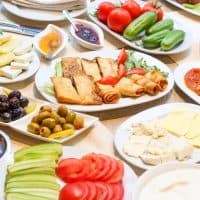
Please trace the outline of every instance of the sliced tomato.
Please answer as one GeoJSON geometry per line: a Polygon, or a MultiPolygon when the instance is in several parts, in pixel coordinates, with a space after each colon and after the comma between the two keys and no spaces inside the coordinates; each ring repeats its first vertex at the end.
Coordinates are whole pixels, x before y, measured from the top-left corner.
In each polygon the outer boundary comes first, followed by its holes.
{"type": "Polygon", "coordinates": [[[59,200],[86,200],[88,195],[89,190],[87,184],[86,184],[83,182],[79,182],[77,183],[72,183],[68,184],[62,188],[61,192],[60,190],[59,200]]]}
{"type": "Polygon", "coordinates": [[[118,79],[117,77],[110,76],[106,76],[108,77],[105,77],[99,80],[98,83],[105,85],[112,85],[113,86],[117,84],[119,80],[118,79]]]}
{"type": "Polygon", "coordinates": [[[106,174],[102,180],[103,181],[107,182],[107,180],[109,180],[113,175],[116,171],[117,169],[117,162],[114,162],[116,161],[112,158],[108,158],[110,159],[109,168],[110,169],[108,173],[106,174]]]}
{"type": "Polygon", "coordinates": [[[95,183],[97,190],[97,194],[96,199],[101,200],[107,200],[108,193],[108,189],[106,185],[104,184],[106,183],[100,182],[95,182],[95,183]]]}
{"type": "Polygon", "coordinates": [[[111,187],[111,184],[104,183],[107,188],[108,192],[106,200],[114,200],[116,199],[112,197],[114,197],[115,190],[114,192],[112,185],[111,187]]]}
{"type": "Polygon", "coordinates": [[[127,75],[137,74],[140,75],[145,75],[146,73],[146,71],[144,69],[140,68],[133,68],[133,69],[127,72],[127,75]]]}
{"type": "Polygon", "coordinates": [[[97,190],[96,186],[94,182],[93,182],[88,181],[84,183],[87,184],[89,190],[86,200],[96,200],[97,190]]]}
{"type": "Polygon", "coordinates": [[[88,175],[90,172],[90,166],[88,162],[89,161],[86,161],[78,159],[68,158],[70,159],[65,159],[63,160],[59,163],[57,169],[56,167],[56,172],[59,177],[64,181],[67,183],[71,183],[79,181],[85,180],[88,175]]]}
{"type": "Polygon", "coordinates": [[[126,69],[125,65],[121,64],[120,63],[118,70],[118,79],[120,79],[124,77],[125,77],[127,72],[126,73],[126,69]]]}
{"type": "Polygon", "coordinates": [[[124,193],[124,189],[122,184],[121,183],[118,183],[114,184],[110,184],[110,185],[113,189],[114,193],[113,198],[115,200],[123,200],[124,193]]]}
{"type": "Polygon", "coordinates": [[[89,154],[88,154],[82,157],[82,160],[85,160],[90,162],[90,172],[87,177],[87,180],[96,180],[96,176],[97,176],[99,172],[102,167],[101,164],[102,166],[102,161],[98,158],[97,154],[93,153],[89,154]]]}
{"type": "Polygon", "coordinates": [[[117,60],[118,65],[123,64],[124,64],[128,57],[128,56],[125,49],[123,48],[122,48],[117,60]]]}
{"type": "Polygon", "coordinates": [[[116,163],[117,161],[117,168],[115,172],[111,178],[106,181],[109,183],[117,183],[121,181],[123,177],[124,173],[124,167],[122,162],[118,160],[115,160],[116,163]]]}

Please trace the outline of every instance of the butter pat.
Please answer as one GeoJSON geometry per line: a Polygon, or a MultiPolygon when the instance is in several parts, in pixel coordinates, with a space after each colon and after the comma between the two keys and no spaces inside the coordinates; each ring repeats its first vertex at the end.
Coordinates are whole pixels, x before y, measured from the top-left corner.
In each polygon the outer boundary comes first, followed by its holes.
{"type": "Polygon", "coordinates": [[[10,79],[13,79],[17,77],[22,71],[23,70],[17,69],[11,69],[11,66],[6,66],[0,69],[0,76],[6,77],[10,79]]]}

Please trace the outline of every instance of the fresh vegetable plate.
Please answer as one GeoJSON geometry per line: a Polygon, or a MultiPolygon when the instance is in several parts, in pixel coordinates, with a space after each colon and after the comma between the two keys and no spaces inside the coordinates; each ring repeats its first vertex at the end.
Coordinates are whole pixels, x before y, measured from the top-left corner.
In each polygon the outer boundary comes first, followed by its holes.
{"type": "Polygon", "coordinates": [[[171,4],[177,7],[178,8],[179,8],[191,14],[198,16],[200,16],[200,10],[199,12],[192,10],[194,9],[189,9],[185,7],[181,4],[177,2],[175,1],[177,0],[164,0],[171,4]]]}
{"type": "MultiPolygon", "coordinates": [[[[158,119],[160,119],[164,117],[169,113],[174,110],[180,108],[190,109],[196,111],[200,111],[200,107],[196,105],[192,104],[184,103],[170,103],[172,104],[167,104],[154,107],[141,112],[131,117],[122,124],[121,125],[117,130],[114,141],[115,148],[116,148],[118,152],[122,157],[124,159],[130,164],[146,170],[151,168],[155,166],[147,164],[145,164],[140,158],[136,158],[131,156],[129,156],[125,153],[123,149],[126,142],[128,141],[129,137],[129,131],[133,124],[134,123],[143,122],[158,119]]],[[[191,158],[183,162],[194,163],[199,162],[200,159],[199,154],[200,150],[198,148],[194,148],[192,153],[191,158]]]]}
{"type": "Polygon", "coordinates": [[[10,127],[11,128],[27,136],[37,139],[49,142],[55,142],[62,143],[67,141],[81,134],[86,130],[94,125],[98,118],[89,115],[74,113],[83,119],[84,121],[84,126],[74,130],[73,132],[70,131],[65,133],[64,129],[60,131],[57,133],[61,132],[61,136],[51,137],[46,137],[42,136],[38,133],[33,133],[28,130],[28,126],[32,121],[33,117],[37,115],[39,112],[41,107],[44,106],[48,106],[55,109],[55,110],[59,107],[54,104],[50,104],[44,101],[42,101],[35,99],[28,98],[30,107],[29,108],[29,113],[22,117],[16,120],[8,122],[8,123],[2,121],[0,122],[0,126],[10,127]],[[64,133],[63,137],[62,133],[64,133]]]}
{"type": "MultiPolygon", "coordinates": [[[[115,195],[118,191],[126,200],[131,200],[134,190],[134,186],[137,179],[137,175],[134,172],[126,163],[122,162],[116,158],[99,152],[90,148],[84,149],[77,147],[68,146],[60,147],[58,145],[51,143],[52,144],[37,145],[29,148],[29,147],[15,153],[15,164],[19,163],[20,167],[25,169],[25,171],[29,170],[36,170],[32,175],[26,172],[24,176],[22,176],[15,174],[14,178],[25,178],[27,174],[29,177],[28,181],[30,185],[32,180],[34,182],[34,178],[37,174],[41,176],[40,177],[37,182],[41,184],[46,182],[51,185],[52,181],[57,181],[57,183],[54,183],[55,188],[49,188],[49,194],[45,194],[47,191],[45,184],[36,186],[33,184],[23,188],[19,185],[20,181],[15,182],[12,178],[13,178],[12,169],[15,170],[12,165],[8,166],[8,171],[6,185],[5,189],[7,198],[10,196],[17,197],[16,191],[23,190],[22,195],[28,194],[43,197],[55,197],[52,199],[57,199],[58,194],[60,199],[66,199],[69,195],[70,192],[73,197],[73,192],[77,185],[75,185],[80,183],[80,181],[76,182],[75,179],[78,179],[79,173],[75,170],[77,170],[78,165],[76,165],[78,161],[83,161],[81,166],[79,165],[80,170],[90,169],[88,165],[84,167],[84,164],[91,162],[93,163],[93,167],[98,167],[92,172],[99,170],[99,167],[106,166],[103,169],[107,170],[112,165],[113,174],[112,172],[111,177],[118,176],[119,178],[114,177],[116,180],[111,181],[115,184],[119,184],[123,186],[122,192],[115,190],[115,193],[114,193],[111,184],[109,189],[104,190],[106,182],[100,181],[94,181],[91,176],[90,181],[84,181],[83,172],[80,178],[83,179],[82,183],[90,183],[92,187],[90,192],[86,192],[88,196],[93,196],[95,200],[100,196],[110,196],[111,194],[115,195]],[[74,181],[66,183],[59,178],[63,174],[63,170],[66,165],[70,165],[70,171],[73,172],[74,181]],[[41,150],[46,153],[49,158],[44,158],[44,153],[40,153],[40,156],[34,160],[30,160],[31,158],[29,152],[33,155],[37,155],[41,150]],[[45,165],[44,163],[38,163],[41,167],[39,168],[35,166],[34,162],[38,162],[42,161],[53,164],[52,169],[51,169],[49,165],[45,165]],[[68,194],[66,191],[62,195],[63,189],[61,190],[64,186],[70,187],[69,185],[73,186],[68,194]],[[105,159],[107,159],[105,163],[100,163],[104,160],[98,160],[98,162],[95,161],[95,157],[90,156],[101,156],[105,159]],[[54,157],[57,156],[58,151],[62,153],[60,158],[58,157],[58,164],[55,164],[54,157]],[[114,172],[116,171],[119,164],[123,169],[122,173],[114,172]],[[49,173],[49,169],[51,170],[51,181],[47,179],[47,174],[49,173]],[[96,184],[100,185],[101,193],[97,192],[96,184]],[[82,160],[84,156],[89,156],[85,159],[93,158],[94,160],[82,160]],[[30,167],[23,166],[23,163],[27,163],[28,161],[30,167]],[[52,175],[52,171],[56,169],[56,176],[54,171],[52,175]],[[120,183],[115,182],[120,178],[120,183]],[[42,189],[45,193],[41,194],[42,189]],[[34,194],[31,193],[34,189],[34,194]]],[[[17,172],[24,173],[18,168],[17,172]]],[[[64,175],[71,174],[69,173],[65,171],[64,175]]],[[[81,190],[83,192],[85,188],[82,187],[81,190]]],[[[94,177],[95,180],[96,175],[93,173],[94,177]]],[[[1,183],[3,187],[4,183],[1,183]]]]}
{"type": "MultiPolygon", "coordinates": [[[[177,46],[170,50],[166,51],[164,51],[159,48],[151,49],[147,49],[142,46],[141,45],[141,40],[139,36],[139,38],[132,41],[130,41],[126,39],[121,35],[115,32],[108,28],[108,26],[98,20],[96,16],[94,16],[94,13],[96,13],[98,6],[102,1],[98,1],[98,0],[91,3],[88,8],[88,14],[89,18],[102,28],[104,30],[122,42],[128,46],[140,51],[151,54],[164,55],[175,54],[180,53],[186,50],[191,47],[192,42],[192,38],[190,36],[190,32],[187,27],[180,22],[175,19],[173,19],[174,23],[174,29],[179,29],[185,32],[185,37],[183,42],[177,46]]],[[[114,1],[116,0],[109,0],[109,2],[113,2],[114,4],[118,4],[119,2],[114,1]]],[[[167,16],[166,14],[164,18],[168,17],[167,16]]],[[[140,5],[143,5],[143,3],[140,3],[140,5]]]]}
{"type": "MultiPolygon", "coordinates": [[[[83,112],[91,112],[109,110],[121,108],[140,104],[152,101],[160,98],[166,95],[170,92],[173,87],[174,84],[173,75],[168,67],[163,63],[157,59],[145,54],[137,52],[134,52],[134,57],[137,59],[143,58],[147,63],[148,64],[152,66],[157,66],[158,69],[168,74],[168,78],[167,79],[168,83],[167,88],[154,96],[146,95],[140,96],[142,97],[132,98],[126,97],[122,98],[121,97],[117,103],[110,104],[94,105],[78,105],[66,104],[70,109],[83,112]]],[[[36,75],[35,79],[35,83],[38,90],[43,97],[49,101],[53,103],[57,103],[57,101],[56,97],[45,92],[44,89],[45,84],[51,84],[51,79],[54,75],[55,65],[60,59],[58,59],[53,61],[51,66],[48,68],[41,68],[36,75]]],[[[118,59],[117,58],[120,52],[120,50],[113,50],[111,51],[96,51],[84,53],[77,54],[75,55],[82,58],[91,59],[98,57],[118,59]]]]}
{"type": "Polygon", "coordinates": [[[200,96],[199,96],[194,92],[187,87],[185,83],[184,77],[187,72],[193,68],[199,68],[200,66],[200,62],[196,62],[192,63],[185,63],[181,65],[177,68],[176,69],[174,73],[174,75],[175,81],[179,88],[187,95],[192,99],[199,104],[200,104],[200,96]]]}

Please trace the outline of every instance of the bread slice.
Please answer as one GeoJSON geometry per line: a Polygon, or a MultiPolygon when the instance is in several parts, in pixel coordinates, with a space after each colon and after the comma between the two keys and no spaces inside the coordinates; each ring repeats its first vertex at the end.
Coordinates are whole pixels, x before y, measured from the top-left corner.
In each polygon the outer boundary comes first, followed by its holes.
{"type": "Polygon", "coordinates": [[[111,76],[115,76],[113,77],[117,76],[118,70],[118,66],[115,60],[111,58],[103,58],[100,57],[96,58],[96,59],[100,69],[103,76],[104,77],[111,76]]]}
{"type": "Polygon", "coordinates": [[[81,59],[77,57],[64,57],[66,58],[62,58],[62,64],[64,77],[72,77],[77,74],[82,73],[83,71],[81,63],[81,59]]]}
{"type": "Polygon", "coordinates": [[[54,88],[56,93],[57,99],[59,103],[64,103],[79,104],[81,103],[81,99],[77,92],[73,86],[71,80],[69,78],[59,77],[52,77],[51,79],[54,85],[54,88]]]}
{"type": "Polygon", "coordinates": [[[100,70],[99,69],[98,65],[96,61],[96,59],[92,60],[87,60],[89,59],[82,58],[81,60],[82,66],[84,71],[87,75],[92,76],[93,80],[96,81],[100,80],[101,78],[100,70]]]}
{"type": "Polygon", "coordinates": [[[101,97],[96,94],[96,87],[91,77],[88,76],[84,74],[78,74],[74,76],[73,75],[74,82],[76,86],[76,88],[81,99],[81,104],[88,105],[98,105],[102,104],[102,100],[101,97]]]}

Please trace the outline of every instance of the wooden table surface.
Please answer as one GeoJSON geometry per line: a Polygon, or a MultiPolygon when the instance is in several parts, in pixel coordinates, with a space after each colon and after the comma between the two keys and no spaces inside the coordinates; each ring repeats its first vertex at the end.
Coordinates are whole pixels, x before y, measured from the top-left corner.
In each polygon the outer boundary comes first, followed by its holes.
{"type": "MultiPolygon", "coordinates": [[[[174,90],[166,96],[158,100],[152,102],[139,105],[116,110],[100,112],[90,113],[93,115],[98,116],[100,120],[95,127],[91,129],[84,134],[64,144],[65,145],[73,145],[83,147],[89,147],[97,149],[107,153],[113,154],[117,154],[114,149],[113,142],[113,137],[118,126],[129,117],[139,112],[157,105],[176,102],[185,102],[194,103],[193,101],[178,89],[175,84],[174,90]]],[[[200,18],[187,13],[176,8],[164,2],[163,1],[164,8],[170,16],[173,16],[177,19],[188,25],[191,31],[191,36],[193,39],[193,43],[192,48],[185,52],[177,55],[167,56],[155,56],[169,66],[172,71],[177,67],[181,67],[181,63],[192,62],[200,60],[200,18]]],[[[34,83],[34,77],[32,77],[27,80],[16,84],[8,84],[3,86],[13,89],[18,89],[22,91],[25,96],[43,99],[39,94],[36,89],[34,83]]],[[[40,142],[31,138],[24,136],[19,133],[7,128],[1,128],[6,131],[12,139],[15,149],[28,145],[36,144],[40,142]]],[[[0,20],[8,20],[13,21],[20,24],[25,25],[36,27],[40,27],[44,28],[47,24],[45,23],[30,21],[9,14],[6,10],[1,7],[0,20]]],[[[76,57],[76,53],[88,51],[86,49],[82,48],[75,43],[71,37],[70,38],[65,51],[59,56],[65,55],[72,54],[76,57]]],[[[119,41],[111,36],[105,32],[105,45],[104,49],[118,49],[125,46],[119,41]]],[[[65,32],[69,35],[68,29],[69,25],[66,21],[56,23],[56,25],[62,27],[65,32]]],[[[41,58],[41,67],[46,67],[49,63],[45,60],[41,58]]],[[[143,171],[135,167],[132,167],[139,176],[143,171]]]]}

